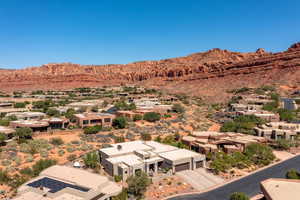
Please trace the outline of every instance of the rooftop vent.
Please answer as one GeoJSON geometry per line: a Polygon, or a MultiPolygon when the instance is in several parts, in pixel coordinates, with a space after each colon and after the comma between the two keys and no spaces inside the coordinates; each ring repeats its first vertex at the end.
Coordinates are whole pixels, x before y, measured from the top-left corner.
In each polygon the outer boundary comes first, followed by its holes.
{"type": "Polygon", "coordinates": [[[117,145],[117,149],[120,150],[122,149],[122,146],[121,145],[117,145]]]}

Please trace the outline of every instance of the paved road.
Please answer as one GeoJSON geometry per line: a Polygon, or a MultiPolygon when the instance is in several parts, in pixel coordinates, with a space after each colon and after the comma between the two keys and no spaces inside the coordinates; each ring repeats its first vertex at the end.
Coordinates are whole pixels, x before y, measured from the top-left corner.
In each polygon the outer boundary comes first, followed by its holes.
{"type": "Polygon", "coordinates": [[[254,196],[260,192],[260,188],[259,183],[264,180],[270,178],[284,178],[287,170],[294,168],[300,171],[300,155],[293,158],[263,170],[228,184],[205,193],[199,194],[187,195],[170,198],[170,200],[228,200],[230,196],[233,192],[243,192],[250,196],[254,196]]]}
{"type": "Polygon", "coordinates": [[[290,110],[296,110],[296,108],[295,104],[294,99],[286,98],[282,98],[283,104],[285,109],[290,110]]]}

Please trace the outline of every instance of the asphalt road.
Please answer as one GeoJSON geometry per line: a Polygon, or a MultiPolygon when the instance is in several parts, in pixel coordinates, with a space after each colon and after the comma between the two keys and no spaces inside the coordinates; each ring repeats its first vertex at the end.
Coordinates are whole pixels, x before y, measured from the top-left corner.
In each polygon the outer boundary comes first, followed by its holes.
{"type": "Polygon", "coordinates": [[[246,193],[250,197],[255,195],[260,192],[260,187],[259,183],[264,180],[270,178],[284,178],[286,173],[289,169],[294,168],[300,171],[300,155],[293,158],[265,169],[233,182],[223,186],[207,192],[199,194],[187,195],[170,198],[170,200],[228,200],[230,196],[233,192],[242,192],[246,193]]]}

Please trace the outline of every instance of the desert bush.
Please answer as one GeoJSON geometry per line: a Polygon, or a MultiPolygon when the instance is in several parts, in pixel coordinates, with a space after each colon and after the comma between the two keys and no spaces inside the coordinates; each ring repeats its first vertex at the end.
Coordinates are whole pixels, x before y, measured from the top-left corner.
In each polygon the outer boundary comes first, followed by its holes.
{"type": "Polygon", "coordinates": [[[90,127],[88,127],[84,128],[84,134],[95,134],[99,132],[100,130],[101,132],[102,127],[98,125],[90,127]]]}
{"type": "Polygon", "coordinates": [[[49,154],[48,151],[43,150],[39,152],[41,156],[41,157],[46,158],[47,158],[49,154]]]}
{"type": "Polygon", "coordinates": [[[250,199],[245,193],[239,192],[234,192],[236,193],[232,193],[230,197],[230,200],[250,200],[250,199]]]}
{"type": "Polygon", "coordinates": [[[63,156],[65,153],[65,151],[61,149],[58,151],[58,155],[61,156],[63,156]]]}
{"type": "Polygon", "coordinates": [[[143,119],[149,122],[154,122],[160,120],[161,117],[159,113],[154,112],[150,112],[145,114],[144,115],[143,119]]]}
{"type": "Polygon", "coordinates": [[[32,155],[28,155],[26,158],[26,162],[33,162],[34,159],[32,155]]]}
{"type": "Polygon", "coordinates": [[[68,154],[67,160],[69,161],[73,161],[78,157],[74,154],[70,154],[69,156],[68,154]]]}
{"type": "Polygon", "coordinates": [[[11,161],[6,159],[4,160],[2,160],[1,163],[3,166],[7,166],[11,165],[11,161]]]}
{"type": "Polygon", "coordinates": [[[286,176],[287,179],[300,179],[300,173],[295,169],[289,169],[291,170],[287,171],[286,176]]]}
{"type": "Polygon", "coordinates": [[[77,150],[73,147],[68,147],[66,148],[67,152],[71,153],[77,150]]]}
{"type": "Polygon", "coordinates": [[[34,176],[38,176],[40,173],[40,172],[49,167],[56,164],[56,161],[55,160],[47,159],[42,159],[38,161],[32,166],[32,168],[34,175],[34,176]]]}
{"type": "Polygon", "coordinates": [[[98,166],[99,162],[99,154],[96,152],[89,152],[91,153],[87,153],[83,158],[83,160],[86,166],[90,168],[96,168],[98,166]]]}
{"type": "Polygon", "coordinates": [[[30,167],[28,167],[21,169],[20,172],[22,175],[25,175],[30,177],[34,176],[34,172],[33,171],[30,167]]]}
{"type": "Polygon", "coordinates": [[[51,138],[50,141],[51,144],[57,146],[59,146],[65,143],[64,142],[60,137],[54,137],[56,138],[51,138]]]}

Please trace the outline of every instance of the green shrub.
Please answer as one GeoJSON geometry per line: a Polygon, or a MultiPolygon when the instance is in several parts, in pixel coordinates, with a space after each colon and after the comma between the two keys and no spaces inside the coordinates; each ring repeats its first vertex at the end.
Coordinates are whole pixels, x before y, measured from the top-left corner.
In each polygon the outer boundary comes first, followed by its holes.
{"type": "Polygon", "coordinates": [[[119,182],[123,179],[121,175],[115,175],[114,178],[115,182],[119,182]]]}
{"type": "Polygon", "coordinates": [[[14,108],[25,108],[26,107],[26,103],[22,102],[17,102],[14,104],[14,108]]]}
{"type": "Polygon", "coordinates": [[[87,153],[83,158],[83,162],[84,160],[85,166],[87,166],[89,168],[96,168],[98,166],[99,162],[99,154],[96,152],[89,152],[91,153],[87,153]]]}
{"type": "Polygon", "coordinates": [[[69,161],[73,161],[78,157],[74,154],[70,154],[69,156],[68,154],[67,160],[69,161]]]}
{"type": "Polygon", "coordinates": [[[127,123],[127,122],[126,118],[122,117],[118,117],[114,119],[113,122],[113,127],[117,129],[122,129],[126,127],[127,123]]]}
{"type": "Polygon", "coordinates": [[[65,153],[65,151],[61,149],[58,151],[58,155],[61,156],[63,156],[65,153]]]}
{"type": "Polygon", "coordinates": [[[7,183],[11,180],[7,172],[7,171],[0,170],[0,183],[7,183]]]}
{"type": "Polygon", "coordinates": [[[20,172],[22,175],[26,175],[30,177],[33,177],[34,176],[34,172],[33,171],[30,167],[27,167],[22,169],[21,168],[20,172]]]}
{"type": "Polygon", "coordinates": [[[15,135],[18,139],[19,143],[20,142],[27,139],[31,139],[32,135],[32,133],[33,133],[31,128],[25,127],[20,127],[22,128],[17,128],[15,134],[15,135]]]}
{"type": "Polygon", "coordinates": [[[48,151],[43,150],[41,151],[40,152],[41,157],[46,158],[47,158],[49,154],[48,151]]]}
{"type": "Polygon", "coordinates": [[[71,153],[77,150],[73,147],[67,147],[66,151],[67,149],[67,152],[71,153]]]}
{"type": "Polygon", "coordinates": [[[148,177],[146,173],[142,172],[138,174],[137,174],[134,176],[132,176],[128,177],[127,181],[128,187],[128,193],[132,194],[139,199],[142,199],[147,188],[151,183],[151,181],[148,177]]]}
{"type": "Polygon", "coordinates": [[[220,130],[222,132],[236,132],[240,133],[251,134],[251,135],[255,134],[253,128],[258,125],[261,125],[266,122],[262,119],[253,115],[242,115],[244,116],[239,116],[234,119],[233,121],[229,121],[224,123],[220,130]]]}
{"type": "Polygon", "coordinates": [[[275,158],[274,154],[273,154],[272,150],[269,146],[262,144],[258,144],[254,143],[247,146],[244,153],[251,161],[253,163],[259,166],[264,166],[270,164],[275,158]]]}
{"type": "Polygon", "coordinates": [[[32,155],[28,155],[26,158],[26,162],[33,162],[34,159],[32,155]]]}
{"type": "Polygon", "coordinates": [[[101,132],[102,127],[98,125],[90,127],[88,127],[84,128],[84,134],[95,134],[99,132],[100,130],[101,132]]]}
{"type": "Polygon", "coordinates": [[[56,164],[56,161],[51,159],[42,159],[38,161],[32,166],[32,168],[34,176],[38,176],[40,173],[40,172],[49,167],[56,164]]]}
{"type": "Polygon", "coordinates": [[[149,122],[154,122],[160,120],[161,116],[159,113],[154,112],[150,112],[145,114],[144,115],[143,119],[149,122]]]}
{"type": "Polygon", "coordinates": [[[133,121],[139,121],[143,119],[142,115],[136,114],[138,115],[134,115],[133,117],[133,121]]]}
{"type": "Polygon", "coordinates": [[[236,192],[232,194],[231,193],[230,200],[250,200],[250,198],[245,194],[240,192],[236,192]]]}
{"type": "Polygon", "coordinates": [[[293,111],[291,111],[286,109],[280,108],[282,109],[278,109],[278,112],[280,116],[280,120],[285,121],[291,122],[291,121],[295,120],[297,116],[295,112],[293,111]]]}
{"type": "Polygon", "coordinates": [[[50,143],[56,146],[59,146],[65,143],[64,142],[60,137],[54,137],[56,138],[51,138],[50,141],[50,143]]]}
{"type": "Polygon", "coordinates": [[[9,160],[5,160],[7,159],[3,160],[2,159],[1,163],[3,166],[7,166],[11,165],[11,161],[9,160]]]}
{"type": "Polygon", "coordinates": [[[291,170],[287,171],[286,176],[287,179],[300,179],[300,173],[295,169],[289,169],[291,170]]]}

